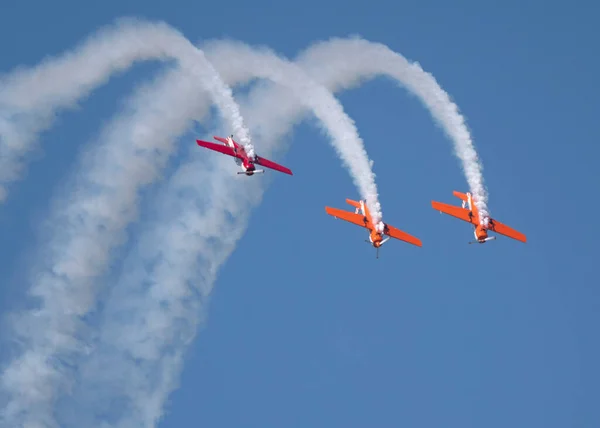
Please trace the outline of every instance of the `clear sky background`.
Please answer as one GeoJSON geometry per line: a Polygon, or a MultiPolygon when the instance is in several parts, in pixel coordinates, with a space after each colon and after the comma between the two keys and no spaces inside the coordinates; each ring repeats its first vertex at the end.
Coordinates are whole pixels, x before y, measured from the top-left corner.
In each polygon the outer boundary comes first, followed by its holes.
{"type": "MultiPolygon", "coordinates": [[[[275,175],[261,205],[252,214],[248,230],[222,269],[209,305],[208,321],[189,350],[179,389],[173,394],[162,427],[391,427],[584,428],[600,426],[600,349],[597,330],[600,319],[600,293],[596,270],[600,177],[598,116],[599,112],[598,5],[594,2],[509,1],[500,3],[468,1],[354,2],[308,0],[296,3],[259,1],[199,2],[169,1],[42,2],[26,1],[5,3],[0,14],[0,72],[5,73],[20,65],[33,66],[46,56],[61,53],[117,17],[125,15],[164,20],[195,42],[227,36],[252,44],[264,44],[292,58],[315,41],[354,34],[381,43],[419,63],[449,92],[467,119],[483,164],[492,216],[528,235],[527,245],[502,237],[486,245],[466,245],[473,237],[471,226],[431,210],[431,199],[459,205],[451,191],[468,189],[450,143],[415,97],[383,78],[338,95],[346,110],[355,121],[374,164],[385,221],[422,239],[422,249],[397,241],[386,243],[378,261],[364,231],[325,215],[324,205],[350,209],[343,200],[359,196],[324,136],[308,122],[296,129],[290,149],[275,160],[293,169],[295,176],[275,175]]],[[[22,293],[21,270],[37,236],[36,226],[48,211],[56,187],[64,180],[81,144],[90,140],[136,83],[146,78],[149,68],[140,65],[95,92],[78,110],[62,114],[60,122],[42,138],[43,149],[0,210],[0,278],[0,308],[4,313],[22,293]]]]}

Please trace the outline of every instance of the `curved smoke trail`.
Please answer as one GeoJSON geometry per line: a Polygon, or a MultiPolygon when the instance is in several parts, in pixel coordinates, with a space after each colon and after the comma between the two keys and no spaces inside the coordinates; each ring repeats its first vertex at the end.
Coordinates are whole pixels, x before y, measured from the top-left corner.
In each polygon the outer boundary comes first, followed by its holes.
{"type": "Polygon", "coordinates": [[[111,250],[124,240],[124,228],[137,217],[137,204],[139,188],[157,179],[174,147],[173,140],[182,133],[194,118],[199,119],[206,113],[208,105],[201,95],[204,89],[199,81],[178,68],[165,77],[140,88],[125,110],[106,126],[98,139],[84,155],[81,168],[76,171],[57,203],[58,208],[48,220],[49,243],[42,248],[38,263],[33,266],[31,278],[35,278],[30,294],[41,298],[40,308],[13,315],[12,325],[16,335],[20,338],[24,351],[7,366],[2,374],[2,387],[12,398],[1,414],[9,426],[18,426],[17,420],[49,422],[52,412],[51,408],[57,394],[67,388],[72,371],[67,369],[88,347],[85,324],[81,319],[94,309],[98,285],[98,278],[107,267],[111,250]],[[173,105],[180,105],[182,110],[172,110],[173,105]],[[38,373],[33,378],[28,373],[38,373]]]}
{"type": "Polygon", "coordinates": [[[463,170],[479,211],[482,215],[482,221],[487,222],[489,214],[487,206],[487,192],[484,185],[483,168],[464,118],[460,113],[458,107],[436,81],[433,75],[423,70],[417,62],[410,62],[400,54],[393,51],[383,44],[371,42],[360,38],[342,39],[334,38],[328,41],[314,44],[300,55],[297,59],[298,64],[316,80],[335,92],[341,89],[352,87],[362,80],[381,74],[386,74],[415,94],[428,109],[436,121],[453,142],[456,155],[461,161],[463,170]]]}
{"type": "MultiPolygon", "coordinates": [[[[127,259],[127,269],[106,305],[97,351],[82,367],[82,379],[78,392],[82,411],[75,419],[85,414],[100,419],[108,411],[111,400],[118,397],[120,403],[126,403],[117,415],[112,415],[116,427],[140,423],[153,427],[160,419],[166,399],[176,386],[185,350],[193,338],[202,316],[199,312],[211,290],[219,267],[227,258],[245,229],[250,209],[258,203],[263,193],[255,180],[242,190],[225,178],[229,175],[228,159],[216,158],[216,164],[206,171],[207,165],[200,168],[197,161],[192,161],[182,167],[161,194],[158,205],[161,209],[146,225],[142,239],[127,259]],[[210,179],[210,186],[200,187],[196,184],[210,179]],[[89,411],[99,400],[100,404],[95,413],[89,411]]],[[[281,85],[267,88],[259,87],[251,92],[248,118],[254,129],[261,129],[261,151],[268,152],[307,108],[289,89],[281,85]]],[[[254,62],[268,64],[263,57],[263,52],[249,51],[247,46],[228,42],[214,45],[206,50],[208,56],[227,82],[233,86],[264,74],[255,69],[254,62]],[[239,58],[239,64],[232,58],[239,58]]],[[[378,73],[391,73],[387,63],[371,65],[378,73]]],[[[352,78],[370,77],[373,72],[354,71],[352,78]]],[[[337,80],[329,84],[340,89],[337,80]]]]}
{"type": "MultiPolygon", "coordinates": [[[[94,357],[83,367],[83,381],[78,387],[93,385],[89,391],[99,394],[106,400],[116,396],[128,399],[127,413],[116,418],[115,426],[128,426],[134,422],[153,426],[160,417],[166,398],[176,386],[183,353],[195,334],[203,301],[210,292],[219,266],[229,255],[245,228],[247,220],[247,207],[258,203],[262,194],[260,189],[228,185],[228,180],[218,180],[229,171],[227,159],[220,159],[210,175],[192,162],[179,170],[160,199],[159,214],[129,258],[134,270],[123,278],[106,308],[100,344],[94,357]],[[206,195],[197,184],[205,180],[211,206],[205,207],[206,195]],[[188,191],[186,199],[174,200],[173,195],[182,190],[188,191]],[[149,272],[140,260],[155,263],[149,272]]],[[[264,133],[260,151],[265,153],[307,107],[296,100],[290,100],[289,93],[270,90],[268,98],[253,96],[252,100],[263,100],[257,108],[257,125],[264,133]],[[267,116],[271,111],[274,104],[279,108],[274,116],[267,116]]],[[[398,78],[385,60],[396,54],[376,56],[383,64],[373,65],[355,64],[355,69],[348,71],[340,58],[329,59],[321,64],[338,70],[332,73],[314,74],[311,70],[312,53],[324,52],[308,50],[300,61],[316,80],[323,78],[326,85],[338,90],[355,83],[362,78],[383,73],[398,78]]],[[[245,76],[247,63],[240,68],[231,67],[231,56],[220,70],[225,75],[245,76]]],[[[97,394],[80,401],[82,405],[91,404],[98,412],[97,394]]],[[[81,396],[86,397],[87,388],[82,389],[81,396]]],[[[405,86],[412,87],[400,79],[405,86]]]]}

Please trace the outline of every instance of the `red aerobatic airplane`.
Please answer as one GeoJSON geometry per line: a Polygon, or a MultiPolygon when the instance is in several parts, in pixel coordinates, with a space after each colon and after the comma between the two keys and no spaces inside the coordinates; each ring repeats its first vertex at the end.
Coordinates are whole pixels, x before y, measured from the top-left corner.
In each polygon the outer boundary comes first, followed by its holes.
{"type": "Polygon", "coordinates": [[[420,240],[390,225],[383,223],[383,233],[379,232],[374,224],[368,208],[362,200],[359,202],[348,199],[345,199],[347,203],[356,208],[354,213],[330,207],[325,207],[326,212],[333,217],[341,219],[368,229],[369,231],[369,241],[364,241],[372,244],[377,250],[376,258],[379,258],[379,248],[391,238],[398,239],[420,247],[423,245],[420,240]],[[383,240],[383,234],[389,236],[383,240]]]}
{"type": "Polygon", "coordinates": [[[496,239],[496,236],[488,237],[487,230],[492,231],[522,242],[526,243],[526,236],[519,232],[489,217],[482,219],[474,202],[471,193],[461,193],[454,190],[453,194],[463,201],[461,208],[443,203],[432,201],[432,207],[439,211],[473,224],[474,228],[475,242],[469,242],[469,244],[476,243],[482,244],[490,240],[496,239]],[[468,209],[464,207],[468,203],[468,209]]]}
{"type": "Polygon", "coordinates": [[[291,170],[283,166],[269,160],[256,155],[252,156],[249,155],[244,147],[233,140],[233,135],[226,138],[215,136],[213,138],[225,144],[223,145],[200,140],[196,140],[198,145],[230,156],[234,157],[236,164],[241,166],[243,171],[237,172],[237,174],[244,174],[250,176],[256,173],[264,173],[264,170],[257,170],[255,167],[256,164],[282,172],[291,175],[293,175],[291,170]]]}

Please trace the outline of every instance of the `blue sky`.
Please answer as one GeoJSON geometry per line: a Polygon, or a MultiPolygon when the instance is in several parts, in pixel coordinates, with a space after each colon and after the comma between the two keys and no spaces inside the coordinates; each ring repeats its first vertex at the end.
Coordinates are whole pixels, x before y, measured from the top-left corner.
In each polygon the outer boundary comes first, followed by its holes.
{"type": "MultiPolygon", "coordinates": [[[[492,216],[528,235],[527,245],[501,237],[485,246],[468,246],[473,230],[467,225],[431,210],[430,200],[458,203],[451,190],[468,190],[450,143],[416,99],[382,78],[338,95],[348,114],[355,120],[375,167],[385,221],[422,239],[423,249],[392,241],[382,249],[380,260],[364,242],[365,232],[325,215],[324,205],[345,208],[345,197],[358,198],[353,184],[324,137],[308,122],[296,128],[290,150],[277,159],[294,170],[294,177],[274,176],[262,204],[253,212],[247,232],[221,271],[209,305],[208,321],[189,351],[180,387],[173,395],[162,427],[303,427],[307,426],[454,427],[594,427],[600,425],[597,328],[600,304],[595,271],[598,202],[598,89],[594,79],[600,70],[595,51],[597,6],[591,2],[570,10],[557,3],[514,1],[493,7],[474,2],[353,3],[334,1],[327,3],[308,1],[295,4],[260,2],[105,2],[95,5],[72,1],[57,3],[25,2],[4,6],[0,19],[0,72],[7,73],[19,65],[34,65],[47,55],[59,54],[118,16],[131,15],[164,20],[194,42],[226,36],[253,44],[265,44],[291,58],[317,40],[357,33],[419,62],[449,92],[466,117],[483,164],[492,216]]],[[[27,177],[13,187],[10,198],[0,210],[2,232],[0,309],[4,312],[22,295],[22,270],[36,242],[39,224],[83,143],[90,140],[136,83],[144,79],[153,67],[142,65],[115,79],[81,103],[81,109],[61,115],[61,121],[41,139],[44,149],[30,166],[27,177]]]]}

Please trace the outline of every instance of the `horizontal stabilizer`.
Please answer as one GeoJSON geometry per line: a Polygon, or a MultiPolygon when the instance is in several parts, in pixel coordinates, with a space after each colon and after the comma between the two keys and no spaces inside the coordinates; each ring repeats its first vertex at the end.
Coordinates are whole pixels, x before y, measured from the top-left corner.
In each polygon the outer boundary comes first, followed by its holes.
{"type": "Polygon", "coordinates": [[[346,202],[350,205],[356,208],[360,208],[360,202],[355,201],[350,199],[346,199],[346,202]]]}
{"type": "Polygon", "coordinates": [[[217,136],[213,136],[214,139],[221,142],[225,144],[229,144],[228,143],[227,139],[226,139],[222,137],[217,136]]]}
{"type": "Polygon", "coordinates": [[[467,201],[468,199],[467,195],[464,193],[459,192],[457,191],[453,191],[454,196],[455,196],[460,199],[464,201],[467,201]]]}

